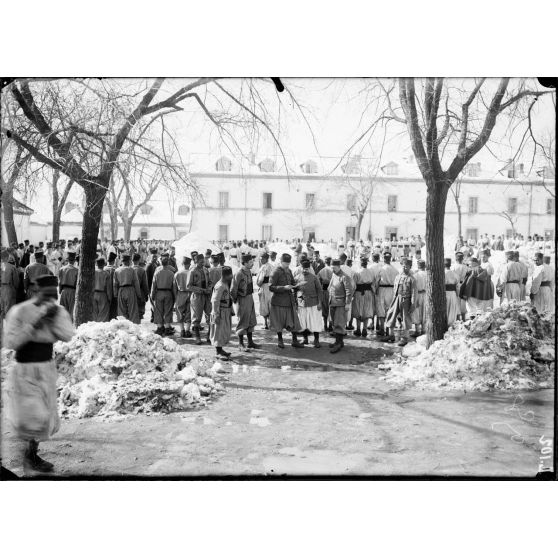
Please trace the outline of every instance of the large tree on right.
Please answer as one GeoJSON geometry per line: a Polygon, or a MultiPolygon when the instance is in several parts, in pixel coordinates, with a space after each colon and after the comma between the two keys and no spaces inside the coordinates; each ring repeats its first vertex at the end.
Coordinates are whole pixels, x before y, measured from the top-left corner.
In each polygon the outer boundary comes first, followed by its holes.
{"type": "Polygon", "coordinates": [[[488,142],[503,114],[507,114],[510,129],[516,130],[520,127],[523,135],[518,145],[516,156],[520,155],[530,137],[537,144],[532,126],[532,112],[538,98],[554,91],[541,87],[536,80],[515,80],[510,84],[510,78],[465,80],[446,80],[442,78],[429,78],[418,80],[414,78],[402,78],[386,87],[385,82],[378,84],[383,97],[385,110],[379,115],[379,120],[394,121],[405,124],[415,158],[427,188],[426,213],[426,244],[427,278],[426,301],[428,345],[443,338],[447,328],[444,265],[444,245],[443,240],[445,211],[448,192],[466,165],[488,142]],[[392,96],[397,85],[399,92],[399,103],[392,96]]]}

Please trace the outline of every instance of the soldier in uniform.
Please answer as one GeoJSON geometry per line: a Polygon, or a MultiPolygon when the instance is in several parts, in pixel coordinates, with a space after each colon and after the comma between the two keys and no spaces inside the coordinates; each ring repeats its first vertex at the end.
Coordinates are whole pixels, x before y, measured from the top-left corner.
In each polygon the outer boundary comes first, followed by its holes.
{"type": "Polygon", "coordinates": [[[114,273],[113,280],[113,292],[117,297],[118,316],[122,316],[136,324],[140,324],[138,300],[141,296],[141,291],[137,275],[133,268],[130,266],[131,258],[129,254],[122,254],[122,266],[117,269],[114,273]]]}
{"type": "Polygon", "coordinates": [[[320,348],[319,335],[323,328],[321,315],[322,307],[323,289],[320,280],[311,272],[311,262],[305,259],[302,263],[303,272],[297,283],[297,297],[298,315],[304,340],[304,344],[308,344],[308,335],[313,332],[314,338],[314,348],[320,348]]]}
{"type": "Polygon", "coordinates": [[[270,291],[272,292],[270,316],[270,329],[278,334],[278,348],[285,348],[283,340],[282,331],[285,329],[291,333],[292,337],[292,341],[291,345],[296,348],[302,348],[305,346],[298,341],[297,333],[301,328],[295,303],[292,291],[295,289],[296,283],[289,267],[291,262],[291,254],[284,253],[281,257],[281,265],[273,271],[270,281],[270,291]]]}
{"type": "Polygon", "coordinates": [[[73,322],[73,312],[74,308],[78,274],[78,269],[75,264],[76,260],[76,252],[72,249],[68,249],[67,256],[68,263],[61,268],[58,277],[59,281],[60,303],[68,312],[73,322]]]}
{"type": "Polygon", "coordinates": [[[209,269],[209,274],[211,285],[214,286],[221,278],[222,268],[221,263],[221,259],[219,254],[215,254],[210,257],[211,265],[209,269]]]}
{"type": "MultiPolygon", "coordinates": [[[[372,292],[374,302],[373,306],[374,312],[370,325],[368,328],[369,329],[377,333],[379,331],[380,327],[377,308],[379,299],[376,293],[378,289],[378,285],[380,277],[380,270],[382,266],[380,263],[380,253],[375,251],[372,255],[372,264],[369,268],[374,272],[375,280],[372,292]]],[[[378,250],[380,247],[378,244],[378,250]]]]}
{"type": "Polygon", "coordinates": [[[221,277],[217,282],[214,287],[211,298],[210,335],[211,344],[216,347],[217,358],[228,359],[232,354],[226,351],[222,348],[227,345],[230,339],[232,324],[232,299],[230,293],[230,288],[233,276],[232,269],[228,266],[223,266],[221,277]]]}
{"type": "Polygon", "coordinates": [[[542,252],[537,252],[534,256],[535,269],[534,269],[530,293],[530,298],[531,302],[535,307],[539,313],[554,311],[554,299],[553,294],[555,281],[555,277],[549,264],[544,263],[542,252]]]}
{"type": "Polygon", "coordinates": [[[389,338],[390,336],[388,330],[384,328],[386,314],[391,304],[393,297],[393,287],[395,279],[398,274],[397,270],[391,265],[391,252],[386,250],[384,253],[384,263],[380,268],[375,299],[376,305],[376,313],[378,318],[379,326],[378,336],[389,338]]]}
{"type": "Polygon", "coordinates": [[[184,268],[176,272],[174,276],[173,288],[177,318],[181,329],[180,336],[183,338],[191,338],[192,334],[190,330],[191,326],[191,293],[187,287],[189,278],[191,258],[184,256],[182,264],[184,268]]]}
{"type": "Polygon", "coordinates": [[[13,256],[10,256],[7,251],[3,250],[1,256],[2,263],[1,284],[1,316],[0,320],[3,320],[12,306],[16,305],[16,296],[19,285],[19,275],[15,265],[12,264],[13,256]]]}
{"type": "Polygon", "coordinates": [[[161,265],[154,273],[151,291],[151,299],[154,306],[154,320],[157,326],[156,334],[172,336],[175,330],[172,327],[172,317],[174,302],[174,277],[176,272],[170,264],[168,256],[163,256],[161,260],[161,265]]]}
{"type": "Polygon", "coordinates": [[[44,258],[44,253],[38,250],[35,255],[35,261],[29,264],[25,267],[23,285],[26,292],[27,299],[29,299],[36,295],[38,289],[34,281],[36,277],[47,274],[53,275],[45,263],[44,258]]]}
{"type": "Polygon", "coordinates": [[[114,291],[114,274],[117,268],[116,264],[116,260],[117,256],[115,252],[109,252],[108,259],[108,265],[104,268],[109,274],[112,287],[112,295],[109,301],[109,320],[115,319],[118,314],[118,308],[117,295],[118,293],[114,291]]]}
{"type": "Polygon", "coordinates": [[[277,262],[276,257],[277,259],[277,252],[273,251],[271,251],[269,255],[269,263],[275,268],[279,266],[280,266],[280,262],[277,262]]]}
{"type": "Polygon", "coordinates": [[[259,313],[264,318],[265,330],[269,329],[269,319],[272,293],[269,288],[270,283],[269,282],[274,269],[272,265],[269,262],[269,255],[264,252],[261,256],[261,266],[256,279],[256,283],[259,288],[258,294],[260,303],[259,308],[259,313]]]}
{"type": "Polygon", "coordinates": [[[314,258],[312,262],[312,268],[314,272],[314,273],[317,277],[319,273],[325,266],[325,262],[320,258],[320,254],[319,250],[314,250],[313,256],[314,258]]]}
{"type": "MultiPolygon", "coordinates": [[[[463,252],[459,251],[455,253],[456,262],[452,268],[458,279],[457,292],[459,293],[460,288],[464,281],[466,275],[469,270],[467,266],[463,262],[464,256],[463,252]]],[[[459,298],[460,308],[459,316],[460,316],[462,321],[465,321],[467,312],[466,303],[465,299],[459,298]]]]}
{"type": "Polygon", "coordinates": [[[253,258],[250,253],[242,256],[242,265],[241,269],[237,271],[233,278],[230,292],[233,302],[238,305],[237,311],[238,319],[236,330],[239,340],[239,350],[244,351],[247,349],[258,349],[261,347],[253,342],[253,331],[257,323],[253,294],[253,283],[251,270],[253,265],[253,258]],[[244,336],[246,333],[248,341],[247,347],[244,344],[244,336]]]}
{"type": "Polygon", "coordinates": [[[133,264],[132,268],[135,272],[137,276],[140,287],[141,295],[138,299],[138,310],[140,322],[144,318],[146,303],[149,298],[150,291],[148,286],[146,270],[140,266],[141,255],[139,252],[135,252],[132,258],[133,264]]]}
{"type": "Polygon", "coordinates": [[[112,278],[110,272],[105,269],[105,259],[101,257],[96,260],[97,268],[95,271],[95,278],[93,302],[93,321],[100,322],[108,322],[110,319],[110,302],[112,299],[112,278]]]}
{"type": "Polygon", "coordinates": [[[459,282],[459,279],[457,275],[451,268],[451,258],[444,258],[445,274],[446,305],[448,326],[450,326],[456,321],[461,309],[460,301],[457,295],[457,290],[459,282]]]}
{"type": "Polygon", "coordinates": [[[344,347],[343,337],[346,333],[347,316],[350,311],[354,292],[354,282],[341,270],[341,259],[334,259],[332,262],[332,270],[333,274],[329,284],[328,291],[330,314],[330,318],[333,325],[333,331],[336,341],[330,345],[330,353],[336,353],[344,347]]]}
{"type": "Polygon", "coordinates": [[[425,333],[426,318],[425,311],[425,301],[426,279],[427,277],[425,267],[425,260],[418,260],[418,271],[415,272],[414,276],[416,281],[417,295],[415,305],[415,309],[412,316],[412,321],[416,329],[409,335],[412,337],[417,337],[425,333]]]}
{"type": "MultiPolygon", "coordinates": [[[[191,295],[192,328],[196,340],[196,344],[201,344],[200,333],[200,326],[203,315],[205,314],[206,325],[209,321],[211,310],[211,300],[212,286],[210,280],[209,271],[204,267],[205,259],[203,254],[196,254],[196,266],[190,273],[187,289],[192,293],[191,295]]],[[[207,342],[210,342],[210,331],[208,327],[207,336],[207,342]]]]}
{"type": "Polygon", "coordinates": [[[4,348],[15,350],[15,364],[7,381],[8,404],[7,413],[13,426],[16,436],[25,449],[21,448],[24,472],[51,472],[53,465],[39,457],[38,452],[39,442],[47,440],[58,431],[60,424],[57,402],[57,372],[53,354],[53,344],[58,341],[68,342],[72,337],[74,330],[70,317],[65,310],[56,303],[58,282],[55,276],[49,274],[34,278],[38,288],[34,298],[13,306],[7,315],[3,341],[4,348]]]}
{"type": "Polygon", "coordinates": [[[374,298],[373,293],[376,287],[377,280],[377,276],[374,270],[367,267],[368,263],[368,259],[363,256],[360,261],[362,270],[354,275],[355,289],[352,305],[352,315],[356,320],[357,326],[354,335],[358,337],[362,336],[365,337],[368,335],[367,330],[368,319],[373,319],[374,313],[374,298]]]}
{"type": "Polygon", "coordinates": [[[394,330],[398,316],[401,320],[401,337],[398,346],[405,346],[408,341],[409,330],[411,329],[412,317],[415,307],[417,296],[417,287],[415,278],[411,274],[411,260],[404,258],[402,261],[403,267],[402,271],[397,275],[394,281],[393,296],[392,302],[386,316],[386,325],[392,333],[387,340],[389,342],[395,342],[394,330]]]}
{"type": "Polygon", "coordinates": [[[503,267],[499,276],[496,288],[496,292],[501,299],[512,300],[520,300],[521,294],[521,290],[520,285],[522,282],[523,269],[514,259],[513,251],[506,251],[507,262],[503,267]]]}
{"type": "Polygon", "coordinates": [[[514,251],[514,262],[518,263],[522,270],[522,279],[520,285],[520,301],[524,301],[526,297],[526,285],[529,271],[529,267],[525,263],[520,261],[519,251],[514,251]]]}
{"type": "MultiPolygon", "coordinates": [[[[331,257],[325,257],[325,267],[319,271],[317,275],[322,286],[322,290],[327,291],[330,283],[333,272],[330,265],[331,261],[331,257]]],[[[322,298],[322,317],[324,325],[324,331],[333,332],[333,327],[329,317],[329,299],[325,291],[322,298]]]]}

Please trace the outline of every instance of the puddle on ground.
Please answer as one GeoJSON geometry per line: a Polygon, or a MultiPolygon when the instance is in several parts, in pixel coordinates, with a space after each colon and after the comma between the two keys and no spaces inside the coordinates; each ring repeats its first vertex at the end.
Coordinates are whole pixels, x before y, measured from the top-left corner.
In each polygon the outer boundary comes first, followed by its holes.
{"type": "Polygon", "coordinates": [[[282,455],[275,455],[267,457],[262,461],[266,474],[283,474],[296,475],[300,474],[313,475],[337,475],[354,473],[360,470],[365,466],[366,460],[366,456],[362,454],[344,454],[329,450],[309,450],[305,451],[295,447],[284,448],[278,452],[282,455]]]}

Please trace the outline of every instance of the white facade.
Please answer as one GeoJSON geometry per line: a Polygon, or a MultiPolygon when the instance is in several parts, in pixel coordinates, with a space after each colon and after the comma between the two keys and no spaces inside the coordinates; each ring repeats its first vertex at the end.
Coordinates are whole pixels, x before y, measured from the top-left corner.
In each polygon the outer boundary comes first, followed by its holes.
{"type": "MultiPolygon", "coordinates": [[[[356,217],[348,208],[348,198],[357,188],[359,177],[351,177],[352,188],[348,186],[346,176],[291,176],[268,173],[242,174],[216,172],[193,174],[204,194],[205,205],[193,209],[192,228],[207,238],[217,240],[309,238],[326,241],[355,236],[356,217]],[[314,210],[306,210],[307,201],[313,201],[314,210]]],[[[540,180],[511,181],[506,179],[463,178],[459,198],[462,214],[462,233],[464,238],[476,238],[482,234],[511,235],[513,230],[526,236],[536,234],[554,238],[555,220],[555,207],[552,195],[543,187],[540,180]]],[[[422,179],[393,176],[376,176],[374,189],[361,226],[360,239],[395,236],[425,235],[426,187],[422,179]]],[[[458,216],[456,203],[450,191],[446,205],[445,234],[458,236],[458,216]]],[[[555,185],[546,180],[545,185],[553,190],[555,185]]]]}

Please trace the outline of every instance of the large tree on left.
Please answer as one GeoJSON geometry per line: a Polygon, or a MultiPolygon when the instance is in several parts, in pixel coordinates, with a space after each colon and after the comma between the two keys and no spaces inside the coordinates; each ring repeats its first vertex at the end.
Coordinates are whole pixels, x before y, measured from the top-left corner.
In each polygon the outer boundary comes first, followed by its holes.
{"type": "MultiPolygon", "coordinates": [[[[251,82],[239,91],[231,91],[213,78],[168,81],[159,78],[147,81],[80,79],[66,80],[18,79],[2,90],[2,134],[29,153],[36,161],[62,173],[83,189],[85,196],[81,251],[74,318],[77,325],[90,320],[92,313],[92,297],[97,243],[103,204],[119,159],[133,136],[132,132],[139,123],[146,129],[161,122],[166,115],[183,110],[181,104],[188,101],[197,103],[205,115],[223,135],[229,134],[228,126],[256,122],[266,128],[272,137],[276,139],[266,118],[267,112],[251,82]],[[208,89],[209,84],[236,109],[233,119],[221,106],[212,109],[210,102],[215,107],[215,94],[208,89]],[[256,102],[249,102],[243,95],[256,102]]],[[[273,86],[270,80],[265,87],[273,86]]]]}

